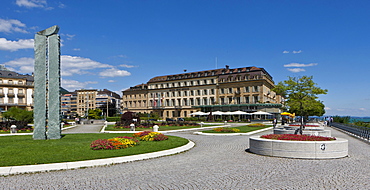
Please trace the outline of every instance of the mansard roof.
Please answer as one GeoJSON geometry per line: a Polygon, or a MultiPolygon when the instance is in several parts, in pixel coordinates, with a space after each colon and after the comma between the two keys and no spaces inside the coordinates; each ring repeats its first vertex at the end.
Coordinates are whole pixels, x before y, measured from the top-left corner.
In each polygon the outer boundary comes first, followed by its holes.
{"type": "Polygon", "coordinates": [[[249,67],[236,68],[230,69],[227,65],[226,68],[217,69],[201,71],[184,73],[172,75],[158,76],[153,78],[148,81],[148,83],[155,82],[167,81],[172,80],[186,79],[202,77],[214,76],[227,75],[229,74],[244,73],[256,71],[261,71],[270,76],[271,80],[272,78],[263,68],[253,67],[255,66],[249,67]]]}
{"type": "Polygon", "coordinates": [[[28,81],[34,81],[34,77],[31,75],[27,74],[25,75],[21,74],[11,71],[4,70],[0,70],[0,78],[4,78],[19,79],[26,79],[28,81]]]}

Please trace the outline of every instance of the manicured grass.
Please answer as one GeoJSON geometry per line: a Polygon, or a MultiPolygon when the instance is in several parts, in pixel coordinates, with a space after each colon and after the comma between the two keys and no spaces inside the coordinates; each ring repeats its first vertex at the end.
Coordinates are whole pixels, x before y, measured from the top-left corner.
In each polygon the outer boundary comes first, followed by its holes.
{"type": "Polygon", "coordinates": [[[78,161],[96,159],[115,157],[126,156],[146,153],[169,149],[181,146],[187,144],[189,140],[182,138],[173,136],[169,136],[169,139],[164,141],[152,141],[148,142],[144,141],[140,141],[140,145],[124,149],[112,150],[91,150],[90,147],[91,142],[98,139],[106,139],[121,136],[132,136],[132,134],[123,134],[68,134],[63,136],[63,138],[56,140],[33,140],[31,135],[21,136],[6,136],[0,137],[0,166],[10,166],[27,165],[78,161]]]}
{"type": "MultiPolygon", "coordinates": [[[[182,129],[199,128],[200,128],[200,124],[199,126],[159,126],[159,131],[176,130],[182,129]]],[[[130,131],[130,128],[114,128],[114,125],[108,125],[105,129],[105,131],[130,131]]],[[[152,128],[137,128],[134,130],[139,131],[152,131],[152,128]]],[[[204,125],[203,127],[211,126],[211,125],[204,125]]]]}
{"type": "MultiPolygon", "coordinates": [[[[230,127],[232,128],[239,129],[240,131],[236,133],[245,133],[253,131],[262,129],[266,128],[271,127],[271,125],[267,125],[259,127],[253,127],[246,125],[247,126],[234,127],[230,127]]],[[[203,131],[201,132],[208,133],[221,133],[223,132],[219,132],[212,130],[206,130],[208,131],[203,131]]],[[[230,133],[232,133],[231,131],[230,133]]]]}

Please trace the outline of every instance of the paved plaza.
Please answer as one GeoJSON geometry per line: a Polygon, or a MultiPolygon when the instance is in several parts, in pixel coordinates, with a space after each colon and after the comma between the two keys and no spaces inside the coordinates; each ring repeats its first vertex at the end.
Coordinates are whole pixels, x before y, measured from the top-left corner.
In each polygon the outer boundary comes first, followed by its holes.
{"type": "MultiPolygon", "coordinates": [[[[318,160],[293,159],[262,156],[250,153],[246,150],[249,146],[249,136],[211,136],[195,135],[191,132],[182,132],[168,134],[187,138],[196,143],[195,147],[186,152],[170,156],[113,165],[79,169],[36,173],[0,177],[0,189],[370,189],[370,144],[347,135],[332,128],[332,136],[349,139],[349,157],[338,159],[318,160]]],[[[258,135],[272,133],[272,130],[258,133],[258,135]]]]}

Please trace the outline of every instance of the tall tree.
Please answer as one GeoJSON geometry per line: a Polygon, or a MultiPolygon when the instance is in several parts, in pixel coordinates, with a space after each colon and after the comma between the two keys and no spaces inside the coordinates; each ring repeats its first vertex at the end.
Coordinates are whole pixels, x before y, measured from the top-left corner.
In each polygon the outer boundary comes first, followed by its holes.
{"type": "Polygon", "coordinates": [[[4,118],[13,120],[20,121],[32,122],[33,118],[33,113],[32,111],[28,111],[20,108],[12,107],[7,111],[3,113],[3,116],[4,118]]]}
{"type": "MultiPolygon", "coordinates": [[[[312,115],[322,116],[325,112],[324,108],[324,104],[318,100],[318,95],[327,93],[327,89],[322,89],[316,86],[317,84],[313,82],[313,76],[304,76],[299,78],[295,77],[289,77],[289,79],[278,83],[273,90],[278,94],[282,95],[286,101],[285,105],[289,110],[290,112],[294,112],[302,117],[306,117],[312,115]]],[[[301,125],[299,131],[301,135],[304,126],[303,123],[303,119],[301,119],[301,125]]]]}

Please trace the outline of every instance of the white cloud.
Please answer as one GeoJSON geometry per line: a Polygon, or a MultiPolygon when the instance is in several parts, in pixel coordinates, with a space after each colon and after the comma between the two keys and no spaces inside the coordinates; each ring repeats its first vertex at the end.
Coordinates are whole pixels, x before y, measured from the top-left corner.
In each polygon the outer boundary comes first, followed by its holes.
{"type": "Polygon", "coordinates": [[[5,62],[4,65],[11,70],[21,73],[32,73],[34,70],[33,66],[34,64],[34,59],[32,58],[22,57],[24,58],[19,58],[11,61],[5,62]]]}
{"type": "Polygon", "coordinates": [[[359,108],[360,111],[367,111],[367,109],[365,108],[359,108]]]}
{"type": "Polygon", "coordinates": [[[119,65],[119,67],[130,68],[136,67],[136,66],[124,64],[120,64],[122,65],[119,65]]]}
{"type": "MultiPolygon", "coordinates": [[[[113,66],[106,64],[101,63],[90,59],[76,56],[62,55],[61,58],[61,75],[64,76],[71,76],[77,74],[81,75],[82,74],[88,74],[90,70],[96,69],[107,68],[113,68],[113,66]]],[[[34,58],[30,58],[25,57],[21,58],[20,58],[4,63],[6,65],[7,69],[8,67],[15,71],[22,73],[28,73],[33,72],[34,62],[34,58]]]]}
{"type": "Polygon", "coordinates": [[[76,51],[80,51],[82,49],[78,48],[74,48],[73,50],[76,51]]]}
{"type": "Polygon", "coordinates": [[[88,58],[85,58],[76,56],[63,55],[61,58],[62,76],[71,76],[75,74],[87,74],[89,70],[99,68],[112,68],[113,66],[95,61],[92,60],[88,58]]]}
{"type": "Polygon", "coordinates": [[[21,7],[23,7],[32,8],[37,7],[41,8],[46,7],[47,3],[46,4],[46,0],[16,0],[16,4],[21,7]]]}
{"type": "Polygon", "coordinates": [[[300,51],[294,51],[292,52],[293,54],[302,53],[302,50],[298,50],[300,51]]]}
{"type": "Polygon", "coordinates": [[[294,73],[303,72],[306,70],[302,68],[293,68],[291,69],[287,69],[290,71],[294,73]]]}
{"type": "Polygon", "coordinates": [[[124,70],[120,70],[115,68],[109,68],[111,69],[107,69],[99,73],[100,76],[105,77],[120,77],[129,76],[132,74],[129,72],[124,70]]]}
{"type": "Polygon", "coordinates": [[[75,36],[76,35],[69,34],[65,34],[67,40],[72,40],[75,36]]]}
{"type": "Polygon", "coordinates": [[[0,38],[0,50],[11,51],[16,51],[20,49],[33,49],[34,47],[34,40],[32,39],[21,39],[17,41],[11,41],[4,38],[0,38]]]}
{"type": "Polygon", "coordinates": [[[289,53],[289,51],[285,51],[287,50],[283,51],[284,54],[289,53]]]}
{"type": "Polygon", "coordinates": [[[18,20],[12,19],[0,19],[0,32],[10,33],[14,32],[29,33],[24,29],[26,26],[26,25],[18,20]]]}
{"type": "Polygon", "coordinates": [[[284,65],[284,67],[306,67],[315,66],[319,64],[317,63],[311,63],[307,64],[297,63],[292,63],[284,65]]]}
{"type": "Polygon", "coordinates": [[[77,89],[81,89],[86,88],[87,85],[92,84],[96,84],[99,82],[94,81],[80,82],[75,80],[63,79],[61,81],[61,86],[66,89],[70,91],[73,91],[77,89]]]}
{"type": "Polygon", "coordinates": [[[116,82],[115,80],[109,80],[107,81],[111,83],[116,82]]]}
{"type": "Polygon", "coordinates": [[[333,110],[331,108],[327,107],[323,108],[326,110],[333,110]]]}

